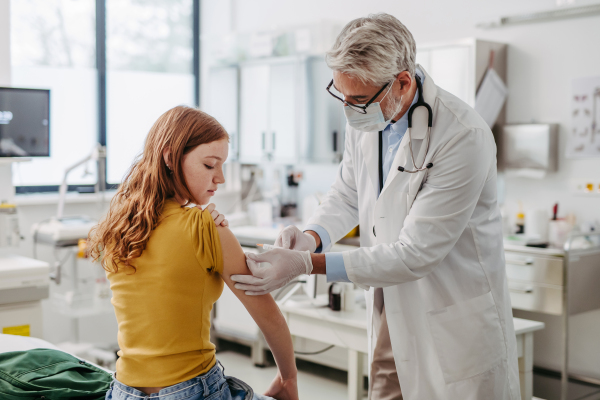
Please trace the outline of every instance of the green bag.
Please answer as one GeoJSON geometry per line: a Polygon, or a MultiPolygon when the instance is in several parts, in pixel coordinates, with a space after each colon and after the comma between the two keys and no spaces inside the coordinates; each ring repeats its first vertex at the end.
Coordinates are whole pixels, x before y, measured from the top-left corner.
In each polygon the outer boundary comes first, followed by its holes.
{"type": "Polygon", "coordinates": [[[61,400],[65,399],[98,400],[104,399],[112,381],[112,375],[105,371],[64,352],[50,349],[32,349],[34,350],[0,353],[0,400],[61,400]]]}

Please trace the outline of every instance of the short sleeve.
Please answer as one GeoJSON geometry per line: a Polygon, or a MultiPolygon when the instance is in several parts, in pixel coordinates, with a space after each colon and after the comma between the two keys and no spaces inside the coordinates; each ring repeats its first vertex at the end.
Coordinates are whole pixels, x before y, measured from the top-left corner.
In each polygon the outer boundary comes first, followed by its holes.
{"type": "Polygon", "coordinates": [[[190,209],[191,212],[189,227],[191,231],[191,236],[195,251],[196,258],[201,267],[205,268],[209,272],[214,272],[223,273],[223,261],[222,252],[219,234],[213,219],[209,212],[205,210],[201,211],[195,208],[190,209]]]}

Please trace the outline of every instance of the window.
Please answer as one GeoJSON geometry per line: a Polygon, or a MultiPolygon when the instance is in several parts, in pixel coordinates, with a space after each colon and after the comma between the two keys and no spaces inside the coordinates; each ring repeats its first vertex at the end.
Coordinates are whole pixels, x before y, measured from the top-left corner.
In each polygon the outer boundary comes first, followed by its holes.
{"type": "MultiPolygon", "coordinates": [[[[142,150],[144,139],[153,123],[162,113],[177,105],[195,105],[199,96],[199,0],[12,0],[11,5],[11,43],[12,87],[51,89],[50,157],[36,158],[29,162],[15,164],[13,180],[18,192],[33,191],[56,191],[66,168],[85,157],[97,142],[107,146],[107,183],[119,184],[136,155],[142,150]]],[[[90,185],[96,182],[96,165],[90,161],[88,168],[75,170],[69,177],[69,185],[90,185]]]]}
{"type": "MultiPolygon", "coordinates": [[[[95,0],[19,0],[11,2],[11,63],[12,87],[51,89],[50,157],[33,158],[32,162],[16,163],[13,169],[13,181],[16,186],[32,186],[59,185],[66,168],[82,158],[87,150],[91,151],[97,140],[97,90],[95,60],[95,0]]],[[[92,184],[96,181],[95,166],[90,163],[89,169],[82,173],[73,173],[69,180],[73,184],[92,184]]]]}
{"type": "Polygon", "coordinates": [[[156,119],[167,110],[178,105],[194,105],[193,40],[193,13],[191,0],[107,0],[107,152],[108,156],[107,171],[109,183],[117,183],[121,181],[136,155],[142,151],[145,137],[156,119]]]}

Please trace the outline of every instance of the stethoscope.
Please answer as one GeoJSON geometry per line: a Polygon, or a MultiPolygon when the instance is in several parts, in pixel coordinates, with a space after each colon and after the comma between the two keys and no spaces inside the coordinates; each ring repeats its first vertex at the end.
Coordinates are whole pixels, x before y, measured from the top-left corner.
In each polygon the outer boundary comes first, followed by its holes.
{"type": "MultiPolygon", "coordinates": [[[[398,166],[398,171],[410,173],[415,173],[426,170],[434,166],[431,162],[424,166],[425,160],[421,165],[421,167],[417,168],[414,157],[412,146],[411,132],[412,124],[412,115],[415,109],[423,105],[428,110],[428,121],[427,144],[425,155],[426,155],[429,149],[433,115],[430,105],[423,100],[422,91],[422,84],[419,77],[415,75],[418,92],[418,99],[416,103],[409,108],[408,113],[408,123],[407,134],[408,134],[410,153],[414,170],[409,170],[402,166],[398,166]]],[[[379,177],[380,189],[383,189],[383,170],[382,139],[382,135],[383,131],[379,131],[379,177]]]]}

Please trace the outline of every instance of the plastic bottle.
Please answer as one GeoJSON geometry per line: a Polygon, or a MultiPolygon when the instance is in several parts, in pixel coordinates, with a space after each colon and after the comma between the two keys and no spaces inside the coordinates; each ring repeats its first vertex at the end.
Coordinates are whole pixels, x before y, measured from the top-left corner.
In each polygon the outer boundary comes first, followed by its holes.
{"type": "Polygon", "coordinates": [[[521,211],[519,211],[516,216],[516,234],[524,234],[525,232],[525,214],[521,211]]]}

